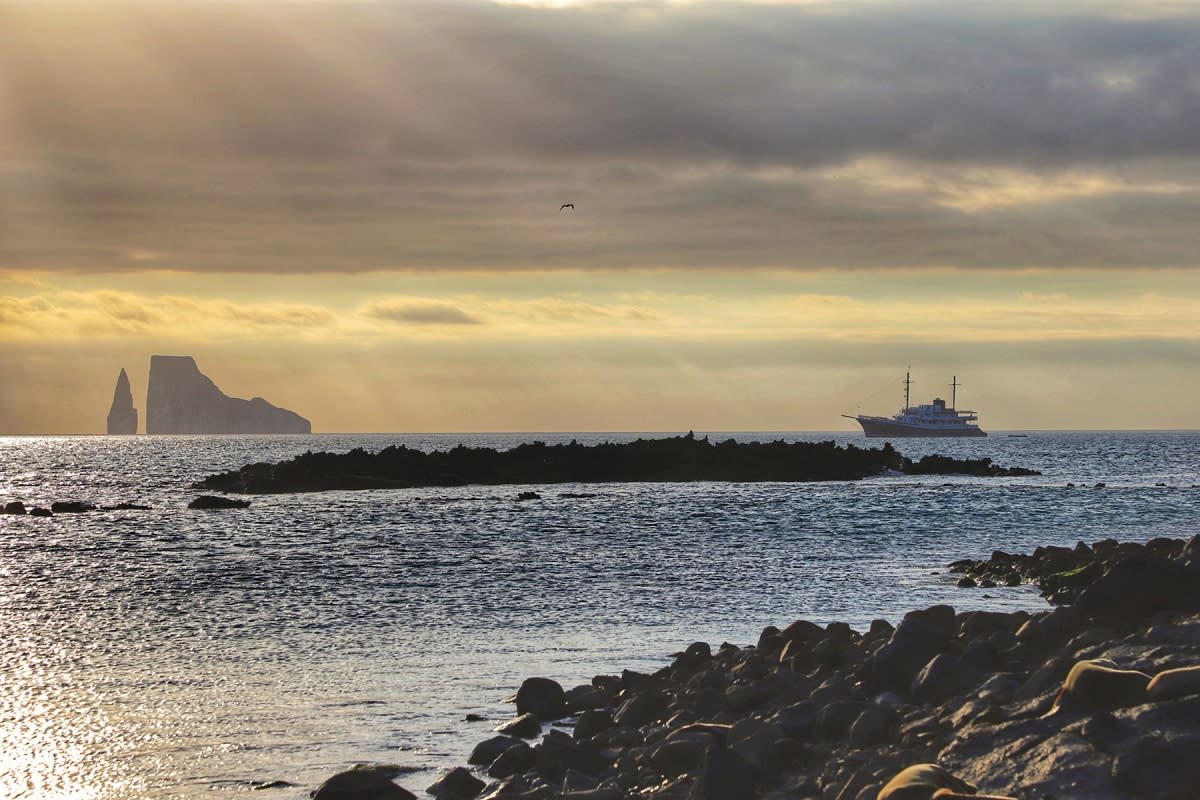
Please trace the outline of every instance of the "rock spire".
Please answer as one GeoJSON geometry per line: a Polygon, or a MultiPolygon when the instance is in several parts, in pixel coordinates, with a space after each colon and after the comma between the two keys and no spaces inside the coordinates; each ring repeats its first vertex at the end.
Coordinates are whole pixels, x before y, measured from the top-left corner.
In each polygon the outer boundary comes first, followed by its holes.
{"type": "Polygon", "coordinates": [[[138,422],[138,413],[133,404],[133,398],[126,370],[121,368],[115,387],[113,400],[107,418],[107,434],[136,435],[138,422]]]}

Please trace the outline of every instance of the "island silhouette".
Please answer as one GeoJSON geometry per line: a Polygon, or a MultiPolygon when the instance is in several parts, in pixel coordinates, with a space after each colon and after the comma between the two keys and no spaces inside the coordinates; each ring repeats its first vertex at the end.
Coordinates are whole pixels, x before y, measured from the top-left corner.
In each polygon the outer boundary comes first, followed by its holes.
{"type": "Polygon", "coordinates": [[[443,451],[426,452],[402,446],[391,446],[374,453],[358,448],[342,454],[309,451],[290,460],[273,463],[256,463],[205,478],[195,486],[204,490],[243,493],[279,493],[335,490],[476,485],[637,482],[725,481],[730,482],[795,482],[857,480],[891,471],[913,474],[962,474],[980,476],[1037,475],[1037,470],[998,467],[988,458],[968,459],[928,456],[914,463],[886,443],[880,448],[864,448],[832,442],[738,442],[732,439],[714,443],[690,433],[680,436],[587,446],[577,443],[549,445],[536,441],[505,450],[459,446],[443,451]]]}

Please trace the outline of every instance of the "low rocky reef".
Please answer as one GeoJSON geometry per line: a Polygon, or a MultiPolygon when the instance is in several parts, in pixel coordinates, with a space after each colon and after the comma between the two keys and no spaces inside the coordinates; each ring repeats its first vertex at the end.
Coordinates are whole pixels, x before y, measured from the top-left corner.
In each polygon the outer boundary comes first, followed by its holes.
{"type": "MultiPolygon", "coordinates": [[[[473,749],[469,763],[441,775],[426,791],[438,800],[621,800],[634,797],[649,800],[920,800],[997,797],[1024,800],[1182,800],[1195,797],[1200,781],[1200,558],[1200,535],[1189,541],[1158,540],[1142,546],[1098,544],[988,560],[999,564],[1041,565],[1024,571],[1049,587],[1055,566],[1100,564],[1072,604],[1039,613],[959,612],[946,604],[907,613],[895,627],[879,619],[862,632],[840,622],[822,626],[803,620],[764,629],[754,646],[693,644],[657,672],[599,676],[569,690],[547,677],[527,678],[512,699],[517,715],[473,749]]],[[[337,774],[316,790],[315,800],[416,797],[393,781],[394,767],[364,767],[337,774]]]]}
{"type": "Polygon", "coordinates": [[[690,433],[684,436],[593,445],[529,443],[506,450],[458,446],[446,451],[425,452],[395,445],[372,454],[360,448],[341,454],[309,451],[286,462],[254,464],[205,478],[196,487],[204,490],[241,493],[277,493],[333,490],[443,486],[622,482],[751,481],[791,482],[857,480],[891,471],[915,474],[962,474],[978,476],[1036,475],[1041,473],[1023,468],[1006,469],[993,464],[990,459],[956,459],[930,455],[915,463],[901,455],[889,443],[880,448],[863,448],[831,442],[737,442],[731,439],[714,444],[690,433]]]}

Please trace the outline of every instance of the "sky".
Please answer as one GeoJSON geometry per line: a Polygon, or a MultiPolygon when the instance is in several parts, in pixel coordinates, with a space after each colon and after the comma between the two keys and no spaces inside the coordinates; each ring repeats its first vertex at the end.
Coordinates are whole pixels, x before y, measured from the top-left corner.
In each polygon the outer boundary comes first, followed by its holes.
{"type": "Polygon", "coordinates": [[[945,395],[957,375],[959,406],[977,410],[984,429],[1200,428],[1200,4],[1185,1],[931,2],[899,0],[775,2],[360,0],[215,2],[21,1],[0,3],[0,434],[102,433],[118,370],[127,369],[142,419],[150,354],[189,355],[230,396],[262,396],[309,418],[317,432],[857,430],[841,413],[893,414],[903,403],[902,377],[911,366],[914,403],[945,395]]]}

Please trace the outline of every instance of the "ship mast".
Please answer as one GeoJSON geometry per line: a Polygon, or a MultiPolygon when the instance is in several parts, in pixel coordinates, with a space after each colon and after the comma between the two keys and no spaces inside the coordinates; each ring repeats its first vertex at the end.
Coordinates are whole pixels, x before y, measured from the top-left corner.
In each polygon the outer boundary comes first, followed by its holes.
{"type": "Polygon", "coordinates": [[[951,408],[956,410],[956,391],[958,384],[957,383],[956,376],[953,376],[951,385],[952,389],[952,401],[951,408]]]}
{"type": "Polygon", "coordinates": [[[910,387],[911,383],[910,378],[910,373],[911,367],[908,367],[906,371],[906,377],[904,382],[905,390],[905,396],[904,411],[907,412],[910,404],[910,387]]]}

